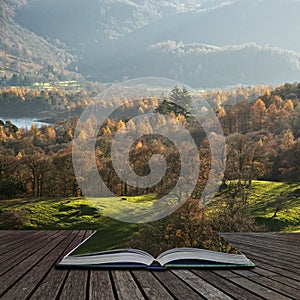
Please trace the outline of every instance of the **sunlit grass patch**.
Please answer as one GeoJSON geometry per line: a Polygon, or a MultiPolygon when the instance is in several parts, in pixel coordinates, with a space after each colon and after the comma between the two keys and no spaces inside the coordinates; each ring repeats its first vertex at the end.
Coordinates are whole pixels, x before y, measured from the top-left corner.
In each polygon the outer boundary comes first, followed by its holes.
{"type": "MultiPolygon", "coordinates": [[[[141,215],[149,213],[152,207],[153,202],[157,196],[153,194],[141,196],[134,196],[119,198],[95,198],[92,201],[83,197],[76,198],[32,199],[34,200],[25,199],[5,200],[1,200],[0,205],[0,210],[5,211],[9,210],[14,211],[18,211],[22,209],[22,214],[26,213],[26,222],[23,222],[23,229],[98,229],[107,228],[106,224],[111,224],[115,221],[107,216],[122,214],[126,214],[141,215]]],[[[0,229],[10,229],[5,221],[0,218],[0,229]]]]}
{"type": "MultiPolygon", "coordinates": [[[[58,199],[41,199],[21,201],[17,200],[8,200],[0,203],[2,211],[8,210],[18,210],[22,209],[27,216],[28,221],[24,225],[24,229],[96,229],[104,218],[97,209],[91,206],[89,202],[84,198],[62,198],[58,199]]],[[[10,229],[5,227],[5,220],[0,220],[0,229],[10,229]]]]}
{"type": "MultiPolygon", "coordinates": [[[[149,217],[153,212],[155,203],[158,200],[156,194],[146,194],[148,195],[134,196],[106,197],[107,198],[87,198],[91,206],[97,209],[104,215],[120,220],[130,220],[130,222],[139,222],[139,220],[149,217]]],[[[164,204],[168,205],[169,201],[164,204]]]]}
{"type": "MultiPolygon", "coordinates": [[[[248,194],[248,202],[250,211],[257,221],[257,222],[266,226],[266,230],[271,231],[300,231],[300,184],[290,184],[281,182],[259,181],[253,181],[251,187],[247,190],[248,194]]],[[[207,210],[211,215],[219,204],[220,207],[219,199],[227,192],[226,190],[219,193],[215,199],[208,205],[207,210]]]]}
{"type": "MultiPolygon", "coordinates": [[[[0,200],[0,229],[11,229],[8,220],[4,220],[1,216],[1,212],[10,212],[5,216],[11,216],[11,218],[21,218],[20,223],[24,229],[84,229],[107,230],[105,231],[116,230],[120,222],[114,220],[108,216],[124,214],[128,214],[140,216],[147,215],[153,208],[153,204],[158,197],[154,194],[138,196],[125,196],[118,198],[94,198],[92,201],[83,197],[75,198],[26,199],[0,200]]],[[[248,191],[248,198],[249,208],[258,223],[266,225],[267,231],[300,231],[300,184],[292,184],[277,182],[253,181],[251,188],[248,191]],[[280,206],[275,217],[274,214],[279,205],[280,206]]],[[[218,199],[223,196],[221,191],[217,196],[206,208],[207,214],[213,214],[214,210],[219,203],[218,199]]]]}
{"type": "Polygon", "coordinates": [[[270,230],[279,231],[292,231],[300,229],[300,184],[290,184],[278,182],[273,182],[255,181],[249,195],[249,202],[254,216],[261,222],[265,223],[270,230]]]}

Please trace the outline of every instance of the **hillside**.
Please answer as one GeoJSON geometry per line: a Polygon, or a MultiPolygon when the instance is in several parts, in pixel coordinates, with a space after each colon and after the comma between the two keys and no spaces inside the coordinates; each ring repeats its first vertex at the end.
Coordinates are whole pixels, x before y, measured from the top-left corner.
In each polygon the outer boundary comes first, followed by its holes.
{"type": "Polygon", "coordinates": [[[300,10],[300,1],[288,0],[238,0],[234,1],[214,0],[167,0],[161,1],[113,0],[83,2],[78,0],[3,0],[1,7],[2,24],[0,32],[1,39],[0,50],[0,62],[3,75],[18,72],[26,73],[50,80],[68,75],[75,76],[71,71],[78,71],[88,79],[95,81],[110,82],[143,76],[161,76],[176,79],[194,87],[223,87],[240,84],[274,84],[297,81],[300,74],[300,63],[299,59],[300,41],[296,38],[300,33],[299,19],[297,14],[300,10]],[[201,46],[208,45],[209,50],[201,46]]]}
{"type": "Polygon", "coordinates": [[[187,44],[170,40],[151,45],[143,51],[143,47],[139,47],[135,54],[133,49],[129,48],[123,56],[116,51],[113,59],[108,55],[101,55],[97,58],[91,54],[90,57],[94,57],[93,61],[82,61],[80,70],[92,79],[108,82],[114,79],[121,80],[128,78],[150,76],[156,76],[170,78],[183,82],[196,88],[213,88],[218,87],[225,88],[228,86],[240,84],[249,85],[271,84],[274,85],[284,82],[295,82],[300,75],[300,55],[296,52],[268,46],[262,46],[252,43],[219,47],[197,43],[187,44]]]}
{"type": "MultiPolygon", "coordinates": [[[[140,99],[135,107],[125,105],[121,115],[113,114],[101,129],[96,145],[97,160],[101,163],[97,166],[103,180],[114,194],[126,198],[112,203],[109,198],[102,198],[93,205],[77,202],[81,207],[73,209],[73,199],[66,198],[81,195],[81,190],[76,180],[72,162],[72,150],[71,145],[77,120],[76,115],[71,119],[40,127],[33,126],[29,129],[19,129],[10,122],[0,122],[0,164],[1,168],[0,191],[3,227],[8,226],[6,221],[13,220],[10,224],[26,227],[48,228],[58,226],[84,226],[93,221],[93,227],[97,222],[93,216],[100,213],[94,209],[97,205],[105,212],[112,213],[117,209],[134,211],[134,201],[141,201],[143,212],[147,212],[151,206],[151,199],[138,199],[136,195],[161,195],[164,191],[168,191],[176,184],[181,162],[176,147],[167,147],[164,142],[147,135],[132,145],[131,157],[135,170],[140,170],[140,175],[149,174],[148,162],[153,153],[159,153],[165,157],[168,168],[162,184],[154,185],[146,190],[129,185],[118,176],[113,166],[113,159],[110,153],[111,143],[121,123],[135,130],[135,121],[127,119],[128,114],[138,110],[141,114],[160,110],[174,115],[176,121],[184,123],[199,147],[200,171],[196,186],[192,194],[192,199],[200,199],[210,168],[209,146],[197,124],[183,115],[175,106],[167,105],[166,100],[152,103],[140,99]],[[62,197],[63,203],[55,197],[62,197]],[[44,214],[48,216],[44,222],[44,214]],[[52,222],[48,227],[47,222],[52,222]]],[[[241,89],[230,94],[226,91],[212,91],[211,98],[223,100],[217,103],[216,112],[226,137],[227,155],[224,179],[219,196],[218,211],[213,211],[216,218],[210,226],[221,232],[240,230],[246,231],[259,230],[255,221],[264,224],[268,230],[299,230],[299,199],[300,103],[300,83],[284,85],[272,90],[267,88],[255,91],[260,94],[251,100],[238,101],[250,97],[250,89],[241,89]]],[[[36,93],[22,89],[11,89],[0,93],[3,107],[14,105],[23,111],[34,103],[37,108],[59,109],[75,108],[81,98],[81,105],[86,105],[87,93],[83,92],[76,95],[64,95],[61,91],[41,92],[36,93]]],[[[86,140],[90,133],[90,126],[80,130],[80,139],[86,140]]],[[[208,51],[219,50],[202,45],[203,49],[208,51]]],[[[120,105],[122,100],[115,98],[113,103],[120,105]]],[[[178,89],[174,88],[169,95],[170,99],[178,89]]],[[[155,128],[148,124],[150,131],[155,128]]]]}
{"type": "Polygon", "coordinates": [[[62,1],[56,0],[40,0],[36,1],[29,0],[27,4],[17,13],[17,19],[20,24],[42,36],[48,36],[62,40],[73,46],[84,48],[87,43],[98,43],[100,46],[108,40],[115,40],[125,36],[134,31],[156,21],[168,17],[177,13],[206,9],[223,5],[230,1],[218,0],[165,0],[161,1],[157,0],[147,0],[143,1],[135,0],[104,0],[100,1],[96,0],[91,0],[87,3],[79,0],[66,0],[62,1]]]}
{"type": "Polygon", "coordinates": [[[54,80],[66,78],[78,78],[78,76],[66,70],[68,65],[75,60],[75,56],[68,51],[65,44],[57,40],[51,42],[20,25],[16,22],[14,18],[16,10],[26,4],[26,0],[2,0],[0,7],[0,63],[0,78],[6,75],[9,78],[13,74],[18,74],[27,75],[34,79],[45,80],[54,80]]]}
{"type": "MultiPolygon", "coordinates": [[[[106,0],[102,1],[92,0],[87,3],[77,0],[26,0],[27,4],[17,11],[16,19],[21,25],[42,36],[47,36],[67,42],[71,45],[77,45],[87,42],[99,42],[99,46],[104,47],[103,43],[108,40],[117,40],[123,37],[131,37],[138,42],[145,36],[150,44],[160,42],[167,39],[189,43],[197,42],[221,46],[247,43],[252,42],[263,45],[267,44],[285,49],[300,51],[300,40],[293,38],[299,34],[300,30],[298,16],[300,2],[292,0],[233,0],[229,1],[221,0],[166,0],[162,1],[154,0],[147,0],[142,2],[137,0],[106,0]]],[[[9,0],[13,3],[21,0],[9,0]]]]}
{"type": "MultiPolygon", "coordinates": [[[[289,184],[281,182],[261,181],[254,181],[251,187],[247,189],[249,209],[252,215],[258,223],[263,225],[266,227],[266,231],[300,231],[300,190],[298,184],[289,184]]],[[[219,210],[219,203],[226,195],[227,191],[225,190],[217,195],[213,201],[209,204],[208,209],[213,215],[216,210],[219,210]]]]}
{"type": "Polygon", "coordinates": [[[180,80],[195,87],[221,87],[230,84],[269,84],[280,83],[284,81],[296,81],[299,76],[299,57],[294,51],[300,51],[300,42],[293,37],[300,35],[300,27],[296,12],[300,10],[300,2],[292,1],[273,0],[255,1],[246,0],[234,2],[230,5],[223,6],[208,10],[195,10],[167,16],[149,24],[119,39],[89,49],[79,64],[81,71],[92,79],[97,79],[109,81],[113,78],[121,81],[125,77],[152,76],[166,76],[180,80]],[[169,50],[166,56],[163,49],[156,46],[167,42],[183,44],[184,49],[195,43],[221,47],[224,51],[216,53],[209,53],[208,57],[201,51],[192,55],[173,55],[169,50]],[[155,47],[155,55],[149,57],[149,49],[153,49],[155,47]],[[244,47],[250,43],[255,47],[244,47]]]}
{"type": "MultiPolygon", "coordinates": [[[[100,229],[108,233],[116,226],[118,226],[118,222],[104,216],[103,213],[93,207],[89,201],[83,198],[60,198],[62,199],[10,200],[1,200],[0,205],[0,215],[7,215],[7,219],[1,218],[0,228],[5,229],[12,228],[6,226],[19,226],[19,228],[36,229],[100,229]]],[[[300,216],[299,188],[297,184],[289,184],[277,182],[255,181],[249,191],[249,203],[252,214],[259,223],[267,226],[267,231],[300,231],[300,216]],[[279,202],[278,200],[282,194],[285,198],[284,204],[277,214],[275,218],[272,217],[279,202]]],[[[135,229],[135,225],[123,226],[125,236],[127,230],[135,229]]],[[[209,206],[208,210],[212,210],[217,205],[218,197],[209,206]]],[[[132,202],[137,201],[140,197],[130,197],[132,202]]],[[[147,207],[147,196],[143,196],[145,203],[145,207],[147,207]]],[[[109,205],[106,209],[115,209],[114,205],[109,205]]],[[[104,242],[110,242],[109,238],[104,242]]],[[[121,233],[120,238],[123,238],[121,233]]]]}

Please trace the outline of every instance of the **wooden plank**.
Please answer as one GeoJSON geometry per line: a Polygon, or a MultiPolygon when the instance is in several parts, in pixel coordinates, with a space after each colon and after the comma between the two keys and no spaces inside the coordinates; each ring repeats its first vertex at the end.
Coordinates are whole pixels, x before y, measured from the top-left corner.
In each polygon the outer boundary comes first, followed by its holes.
{"type": "Polygon", "coordinates": [[[247,271],[250,273],[247,273],[243,270],[234,270],[233,273],[239,274],[246,277],[257,277],[258,274],[259,276],[260,277],[264,277],[269,278],[273,280],[278,282],[283,283],[287,286],[300,290],[300,279],[299,281],[286,277],[282,276],[270,271],[259,268],[256,267],[256,268],[250,271],[247,271]],[[251,275],[251,274],[255,274],[256,275],[251,275]]]}
{"type": "Polygon", "coordinates": [[[248,239],[242,238],[244,239],[239,239],[235,237],[236,238],[231,238],[230,241],[235,244],[238,243],[238,244],[242,244],[246,246],[259,247],[259,248],[268,249],[268,250],[285,254],[288,258],[292,253],[295,256],[300,257],[300,253],[299,255],[298,250],[299,249],[300,243],[297,244],[299,245],[291,245],[285,244],[284,240],[283,242],[277,243],[273,241],[266,238],[261,240],[253,238],[254,239],[248,239]]]}
{"type": "Polygon", "coordinates": [[[11,233],[7,236],[3,237],[0,238],[0,249],[2,254],[3,250],[5,251],[6,248],[11,246],[12,245],[17,243],[20,237],[21,238],[27,238],[32,236],[32,235],[37,232],[31,232],[25,231],[23,232],[19,231],[14,232],[16,233],[11,233]]]}
{"type": "MultiPolygon", "coordinates": [[[[58,296],[66,279],[67,275],[69,271],[67,270],[58,270],[53,266],[49,272],[46,276],[38,285],[33,292],[30,299],[37,299],[35,300],[44,299],[56,299],[58,296]]],[[[57,262],[65,255],[69,252],[80,243],[85,236],[85,231],[74,231],[75,238],[61,255],[57,261],[57,262]]]]}
{"type": "Polygon", "coordinates": [[[10,235],[10,234],[15,231],[12,230],[0,230],[0,238],[6,236],[10,235]]]}
{"type": "Polygon", "coordinates": [[[262,298],[258,296],[247,290],[242,286],[240,286],[210,271],[206,270],[193,270],[191,271],[200,277],[204,280],[213,285],[217,288],[233,298],[241,300],[257,300],[262,298]]]}
{"type": "MultiPolygon", "coordinates": [[[[297,296],[300,292],[296,287],[298,285],[300,288],[299,282],[293,281],[295,282],[289,282],[288,278],[284,278],[284,277],[278,275],[276,276],[272,275],[271,277],[262,276],[257,273],[253,271],[247,270],[235,270],[231,271],[228,271],[234,275],[232,276],[223,276],[227,278],[235,278],[240,277],[235,275],[240,275],[249,279],[266,287],[269,287],[274,290],[278,292],[288,296],[293,297],[297,296]]],[[[219,275],[220,273],[222,277],[222,271],[213,271],[219,275]]]]}
{"type": "MultiPolygon", "coordinates": [[[[296,276],[300,275],[300,269],[295,265],[295,261],[293,262],[287,262],[282,259],[282,260],[278,257],[274,257],[273,255],[265,253],[263,253],[249,249],[241,248],[241,251],[248,256],[249,259],[253,259],[255,263],[256,262],[260,262],[260,261],[268,263],[274,266],[276,266],[284,270],[293,272],[296,276]]],[[[295,260],[297,261],[296,257],[295,260]]]]}
{"type": "Polygon", "coordinates": [[[116,298],[123,299],[202,299],[262,299],[299,299],[300,283],[300,277],[298,265],[298,253],[293,253],[300,240],[300,234],[287,235],[275,234],[259,234],[256,241],[256,234],[229,234],[225,239],[238,244],[238,248],[257,264],[257,268],[249,270],[217,270],[213,271],[203,270],[175,270],[163,272],[135,271],[130,271],[78,270],[58,270],[53,267],[55,260],[77,244],[87,232],[75,232],[73,241],[67,232],[54,232],[46,231],[38,233],[34,231],[0,231],[0,242],[2,237],[8,243],[3,245],[2,250],[9,247],[0,260],[0,267],[11,268],[9,262],[16,264],[0,278],[0,292],[5,284],[3,299],[112,299],[116,298]],[[8,256],[14,253],[13,257],[8,256]]]}
{"type": "Polygon", "coordinates": [[[227,235],[223,238],[230,241],[233,242],[231,243],[238,242],[245,244],[250,244],[258,246],[267,246],[271,245],[272,248],[289,253],[291,252],[290,249],[296,250],[299,246],[300,245],[300,241],[296,241],[292,243],[290,243],[283,239],[284,240],[273,239],[267,236],[263,237],[248,236],[239,234],[240,235],[231,236],[227,235]],[[287,249],[286,246],[290,246],[287,249]]]}
{"type": "Polygon", "coordinates": [[[147,270],[137,270],[139,271],[134,271],[132,272],[136,280],[137,281],[148,299],[163,299],[167,300],[170,299],[174,299],[163,286],[154,276],[152,273],[147,270]]]}
{"type": "Polygon", "coordinates": [[[257,250],[256,247],[243,244],[239,244],[234,242],[231,244],[236,245],[238,245],[237,248],[238,249],[248,256],[249,256],[250,259],[254,257],[254,260],[259,261],[264,261],[269,263],[272,265],[278,266],[283,269],[288,271],[292,271],[297,274],[300,275],[300,270],[295,265],[295,257],[293,261],[289,261],[285,260],[283,256],[277,255],[273,253],[270,253],[267,248],[263,250],[257,250]]]}
{"type": "MultiPolygon", "coordinates": [[[[283,249],[276,248],[275,245],[266,243],[264,244],[259,244],[240,242],[236,241],[232,243],[238,247],[241,246],[248,249],[254,249],[259,252],[264,253],[262,254],[270,253],[276,257],[280,257],[286,261],[289,262],[294,261],[295,258],[300,258],[300,256],[296,251],[296,250],[286,245],[287,246],[282,245],[283,249]]],[[[299,249],[300,245],[299,245],[298,249],[299,249]]]]}
{"type": "Polygon", "coordinates": [[[48,234],[40,234],[40,235],[37,239],[37,240],[26,242],[28,243],[20,242],[20,243],[18,247],[14,250],[13,250],[8,253],[2,254],[0,260],[0,273],[3,274],[3,269],[5,266],[7,267],[11,266],[12,267],[16,264],[20,263],[23,259],[30,255],[27,254],[30,253],[34,253],[44,245],[49,242],[49,240],[53,239],[58,236],[62,234],[61,232],[57,231],[50,231],[46,233],[48,234]],[[29,245],[30,247],[27,246],[29,245]]]}
{"type": "Polygon", "coordinates": [[[293,272],[289,270],[285,269],[283,269],[276,264],[277,263],[273,264],[272,260],[268,260],[261,258],[259,258],[255,255],[246,252],[248,258],[253,260],[256,264],[258,266],[266,270],[271,271],[278,274],[278,275],[300,281],[300,275],[296,274],[293,272]]]}
{"type": "Polygon", "coordinates": [[[277,275],[275,276],[269,277],[273,280],[278,282],[283,283],[287,286],[293,287],[299,291],[298,293],[300,293],[300,280],[296,280],[291,278],[284,277],[284,276],[277,275]]]}
{"type": "Polygon", "coordinates": [[[190,287],[186,284],[174,274],[168,271],[164,271],[160,272],[156,272],[152,274],[154,274],[156,278],[158,278],[162,285],[171,293],[174,298],[178,299],[179,294],[182,300],[183,299],[205,299],[205,298],[196,292],[190,287]]]}
{"type": "Polygon", "coordinates": [[[71,270],[73,271],[69,273],[63,289],[59,299],[70,300],[79,299],[77,300],[82,300],[87,299],[87,292],[88,270],[71,270]]]}
{"type": "Polygon", "coordinates": [[[291,233],[261,232],[223,232],[219,234],[223,236],[224,237],[228,237],[247,238],[253,238],[271,240],[285,240],[285,241],[293,243],[295,241],[299,241],[300,237],[298,233],[293,234],[291,233]]]}
{"type": "Polygon", "coordinates": [[[274,276],[278,275],[279,274],[266,269],[259,266],[256,266],[252,271],[258,274],[259,275],[267,277],[274,276]]]}
{"type": "MultiPolygon", "coordinates": [[[[21,237],[15,236],[14,241],[13,243],[6,243],[4,242],[3,246],[4,246],[0,251],[0,255],[1,257],[5,255],[5,254],[9,254],[14,250],[22,249],[22,250],[26,248],[27,244],[41,237],[42,236],[37,230],[36,232],[28,236],[29,235],[22,235],[21,237]]],[[[2,241],[0,242],[1,244],[2,242],[2,241]]]]}
{"type": "Polygon", "coordinates": [[[251,281],[255,279],[253,278],[249,279],[241,276],[237,277],[233,277],[229,278],[227,277],[228,280],[235,283],[240,286],[257,295],[266,299],[275,300],[286,300],[291,298],[285,296],[282,294],[271,289],[261,285],[253,281],[251,281]]]}
{"type": "Polygon", "coordinates": [[[227,300],[232,299],[234,298],[230,297],[209,283],[208,283],[201,278],[195,274],[187,270],[173,270],[172,272],[178,277],[190,286],[205,298],[205,299],[212,300],[216,299],[217,300],[227,300]]]}
{"type": "Polygon", "coordinates": [[[7,300],[11,299],[17,295],[19,299],[25,299],[32,293],[35,288],[48,272],[54,265],[58,258],[61,254],[69,245],[78,233],[76,232],[66,232],[63,236],[63,240],[59,241],[51,251],[45,256],[40,259],[40,256],[35,258],[39,261],[14,284],[2,297],[2,299],[7,299],[7,300]]]}
{"type": "Polygon", "coordinates": [[[52,236],[60,234],[56,231],[52,231],[54,232],[49,232],[46,234],[40,234],[36,236],[33,236],[32,239],[30,238],[24,240],[20,240],[20,243],[12,248],[7,248],[9,251],[0,255],[0,268],[1,270],[1,265],[3,261],[9,262],[6,260],[10,259],[10,263],[15,260],[17,256],[22,255],[25,251],[29,251],[33,249],[38,249],[40,244],[44,241],[46,241],[52,236]]]}
{"type": "Polygon", "coordinates": [[[252,271],[252,270],[239,269],[237,270],[233,270],[229,271],[229,272],[234,275],[231,277],[237,277],[242,276],[248,278],[257,277],[262,276],[258,274],[252,271]]]}
{"type": "Polygon", "coordinates": [[[25,274],[34,266],[52,251],[65,237],[63,234],[65,232],[61,232],[61,235],[52,239],[48,241],[46,245],[45,245],[33,254],[28,257],[5,274],[5,276],[1,276],[0,281],[1,279],[0,292],[0,296],[5,292],[25,274]]]}
{"type": "Polygon", "coordinates": [[[219,234],[221,235],[228,236],[239,236],[258,237],[277,238],[284,238],[292,240],[295,238],[299,240],[300,240],[300,238],[299,233],[277,232],[223,232],[219,234]]]}
{"type": "Polygon", "coordinates": [[[2,276],[7,272],[13,268],[15,266],[19,264],[25,259],[32,255],[37,251],[49,243],[49,238],[56,238],[54,237],[59,236],[63,233],[56,231],[54,231],[47,234],[43,234],[39,239],[28,244],[25,244],[27,249],[23,249],[24,244],[19,247],[20,248],[15,250],[17,251],[12,251],[9,256],[8,254],[3,255],[3,259],[1,259],[0,268],[0,275],[2,276]]]}
{"type": "Polygon", "coordinates": [[[227,278],[238,277],[241,275],[235,274],[236,273],[229,271],[231,270],[222,269],[220,270],[213,270],[210,272],[214,272],[212,273],[218,274],[224,278],[227,278]]]}
{"type": "Polygon", "coordinates": [[[0,233],[0,240],[2,241],[6,240],[10,240],[12,239],[12,235],[22,235],[22,233],[30,232],[25,230],[22,232],[19,230],[1,230],[0,233]]]}
{"type": "Polygon", "coordinates": [[[92,300],[101,300],[114,299],[114,294],[111,282],[110,280],[109,271],[105,270],[91,270],[90,276],[89,291],[89,299],[92,300]]]}
{"type": "MultiPolygon", "coordinates": [[[[283,287],[283,285],[277,282],[275,282],[270,279],[251,272],[252,271],[246,270],[240,270],[236,271],[228,271],[235,276],[230,276],[226,275],[223,277],[242,286],[264,298],[269,299],[289,299],[283,297],[288,294],[286,293],[289,289],[292,296],[298,290],[292,289],[291,291],[290,287],[283,287]],[[268,282],[270,284],[265,284],[264,282],[268,282]],[[262,280],[266,278],[266,281],[262,280]]],[[[223,276],[221,271],[213,271],[221,276],[223,276]]]]}
{"type": "Polygon", "coordinates": [[[293,243],[289,243],[288,240],[284,239],[279,240],[277,239],[273,239],[267,235],[262,237],[263,236],[250,236],[245,234],[243,235],[238,235],[233,237],[227,236],[227,240],[229,238],[232,243],[237,242],[247,245],[255,246],[258,247],[258,246],[262,247],[267,248],[270,250],[276,250],[280,252],[288,254],[292,253],[296,255],[296,256],[300,256],[298,252],[299,247],[300,245],[300,241],[296,241],[293,243]]]}
{"type": "Polygon", "coordinates": [[[115,291],[118,297],[118,299],[124,300],[131,299],[133,300],[138,299],[145,299],[137,284],[136,283],[133,278],[129,271],[112,270],[111,272],[113,279],[113,280],[115,287],[115,291]]]}
{"type": "Polygon", "coordinates": [[[297,240],[300,241],[300,236],[299,232],[288,232],[286,233],[275,233],[275,235],[285,236],[293,240],[297,240]]]}
{"type": "Polygon", "coordinates": [[[245,234],[253,238],[266,238],[270,240],[284,241],[285,243],[298,244],[300,241],[300,237],[299,233],[289,233],[271,232],[266,233],[264,232],[259,232],[255,233],[247,233],[245,234]]]}
{"type": "Polygon", "coordinates": [[[18,234],[22,234],[26,233],[24,234],[32,233],[35,231],[33,230],[0,230],[0,238],[3,239],[1,238],[12,237],[10,236],[18,234]]]}
{"type": "Polygon", "coordinates": [[[300,296],[300,290],[293,287],[289,286],[281,282],[275,281],[271,278],[270,278],[259,276],[255,277],[252,277],[251,280],[259,284],[272,289],[277,292],[281,293],[286,296],[296,299],[300,296]]]}
{"type": "MultiPolygon", "coordinates": [[[[75,282],[77,282],[77,289],[81,289],[77,291],[80,296],[78,299],[84,299],[88,298],[89,288],[89,277],[90,271],[88,270],[83,270],[85,269],[80,270],[70,269],[68,272],[65,282],[60,292],[60,299],[73,299],[69,297],[74,296],[75,296],[76,292],[76,288],[73,282],[75,277],[75,282]],[[78,280],[80,280],[83,282],[78,282],[78,280]]],[[[84,239],[89,236],[92,232],[93,231],[90,231],[86,233],[85,232],[83,240],[84,239]]]]}

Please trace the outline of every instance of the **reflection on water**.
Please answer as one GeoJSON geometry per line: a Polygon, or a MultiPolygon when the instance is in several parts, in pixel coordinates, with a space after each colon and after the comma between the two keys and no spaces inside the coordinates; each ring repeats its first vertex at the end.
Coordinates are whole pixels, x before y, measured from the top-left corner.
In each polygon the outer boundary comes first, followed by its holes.
{"type": "Polygon", "coordinates": [[[40,127],[44,125],[50,125],[47,123],[37,121],[35,118],[13,118],[1,117],[0,115],[0,120],[4,121],[2,122],[9,121],[11,122],[19,128],[23,127],[24,128],[30,129],[33,123],[36,124],[37,127],[40,127]]]}

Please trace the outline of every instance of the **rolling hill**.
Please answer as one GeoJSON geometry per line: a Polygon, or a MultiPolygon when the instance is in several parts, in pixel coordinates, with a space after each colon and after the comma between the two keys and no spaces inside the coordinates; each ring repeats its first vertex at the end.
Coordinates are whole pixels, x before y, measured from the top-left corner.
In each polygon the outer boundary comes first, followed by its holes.
{"type": "Polygon", "coordinates": [[[34,78],[45,80],[55,80],[65,78],[75,78],[79,76],[65,69],[71,62],[75,60],[75,55],[69,52],[65,44],[57,40],[51,42],[17,23],[15,20],[15,12],[26,4],[26,0],[2,0],[0,6],[0,78],[5,75],[9,77],[13,74],[17,74],[28,75],[34,78]]]}
{"type": "Polygon", "coordinates": [[[16,15],[16,19],[19,23],[40,35],[45,37],[57,38],[66,42],[71,46],[82,47],[92,43],[98,43],[101,47],[107,40],[115,40],[128,35],[128,34],[156,21],[167,18],[175,14],[218,7],[230,2],[222,0],[159,0],[146,0],[142,1],[138,0],[89,0],[88,3],[80,0],[27,0],[27,4],[22,7],[16,15]]]}
{"type": "MultiPolygon", "coordinates": [[[[54,229],[88,229],[107,230],[107,232],[113,231],[119,222],[105,216],[105,210],[112,210],[118,208],[114,205],[109,205],[102,211],[96,209],[91,202],[84,198],[57,198],[55,199],[38,199],[22,200],[18,199],[2,200],[0,204],[0,216],[3,216],[0,221],[0,228],[3,229],[54,229]]],[[[249,190],[249,207],[254,218],[261,224],[265,225],[268,231],[282,231],[287,232],[300,230],[300,221],[299,214],[300,210],[299,195],[299,186],[296,184],[290,184],[278,182],[253,181],[253,185],[249,190]],[[284,205],[279,211],[275,217],[273,217],[274,213],[278,204],[278,199],[283,193],[286,199],[284,205]]],[[[216,209],[219,198],[222,193],[209,204],[208,208],[209,212],[208,217],[216,209]]],[[[144,199],[146,208],[150,200],[150,196],[129,197],[132,202],[144,199]]],[[[134,229],[135,225],[130,223],[128,229],[134,229]]],[[[108,236],[107,242],[110,241],[108,236]]]]}
{"type": "Polygon", "coordinates": [[[1,7],[1,17],[3,24],[0,31],[1,41],[0,63],[2,70],[8,69],[38,73],[44,71],[43,77],[47,77],[47,65],[54,66],[58,73],[79,71],[88,79],[105,82],[119,81],[142,76],[163,76],[179,80],[194,87],[222,87],[239,84],[274,84],[299,80],[300,72],[299,52],[300,54],[300,22],[298,16],[300,9],[300,0],[234,0],[230,1],[220,0],[148,0],[144,1],[134,0],[92,0],[88,2],[77,0],[3,0],[1,7]]]}
{"type": "Polygon", "coordinates": [[[194,10],[167,16],[140,28],[122,38],[89,48],[79,65],[83,73],[93,79],[98,78],[105,81],[111,81],[113,73],[114,79],[121,80],[128,77],[149,76],[167,76],[197,87],[201,86],[218,87],[242,83],[247,84],[276,84],[285,81],[296,81],[299,77],[299,60],[296,52],[300,50],[300,41],[294,37],[300,35],[300,27],[296,12],[300,10],[300,2],[289,0],[266,0],[262,1],[252,0],[242,0],[212,9],[204,10],[194,10]],[[203,51],[198,51],[198,56],[194,50],[193,55],[181,55],[177,53],[177,60],[172,52],[166,61],[166,51],[156,46],[168,43],[168,41],[179,44],[184,44],[184,49],[195,43],[221,47],[223,51],[210,52],[207,58],[203,56],[203,51]],[[149,58],[149,49],[155,48],[155,59],[149,58]],[[197,77],[200,69],[202,77],[189,81],[190,74],[195,74],[191,77],[197,77]],[[244,47],[250,43],[255,47],[244,47]],[[247,50],[249,56],[247,58],[245,49],[247,50]],[[167,61],[171,61],[168,65],[167,61]]]}

